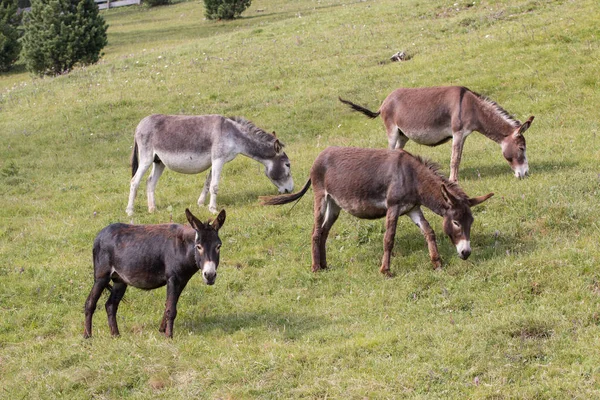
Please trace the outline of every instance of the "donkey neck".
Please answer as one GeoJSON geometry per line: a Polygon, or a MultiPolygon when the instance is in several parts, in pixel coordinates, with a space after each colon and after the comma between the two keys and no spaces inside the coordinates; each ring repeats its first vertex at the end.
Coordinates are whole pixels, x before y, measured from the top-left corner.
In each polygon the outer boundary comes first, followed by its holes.
{"type": "Polygon", "coordinates": [[[260,162],[264,164],[268,159],[272,159],[276,154],[274,147],[275,138],[270,134],[263,131],[258,128],[245,126],[237,121],[233,121],[238,129],[234,129],[235,144],[238,148],[239,153],[260,162]]]}
{"type": "Polygon", "coordinates": [[[494,102],[482,96],[477,96],[476,100],[478,104],[477,111],[477,130],[485,136],[499,144],[508,136],[514,133],[515,131],[520,125],[519,121],[512,118],[507,112],[494,102]]]}
{"type": "Polygon", "coordinates": [[[441,188],[444,184],[448,190],[458,198],[467,197],[456,184],[450,182],[442,176],[432,167],[428,166],[424,161],[414,169],[417,177],[415,180],[417,193],[420,203],[438,215],[443,216],[445,215],[449,207],[442,194],[441,188]]]}

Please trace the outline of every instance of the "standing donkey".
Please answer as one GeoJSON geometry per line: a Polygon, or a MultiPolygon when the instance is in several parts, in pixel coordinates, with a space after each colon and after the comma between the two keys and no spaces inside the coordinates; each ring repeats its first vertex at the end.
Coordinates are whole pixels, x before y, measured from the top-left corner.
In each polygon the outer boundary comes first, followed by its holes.
{"type": "Polygon", "coordinates": [[[389,149],[403,148],[409,139],[423,145],[436,146],[452,139],[452,148],[450,182],[458,181],[458,171],[465,139],[473,131],[478,131],[501,146],[503,155],[508,162],[517,178],[524,178],[528,173],[528,166],[524,133],[530,126],[534,119],[533,115],[523,124],[512,117],[495,102],[464,87],[452,86],[448,87],[413,88],[399,88],[388,95],[376,113],[339,97],[340,101],[371,118],[381,115],[387,131],[389,149]]]}
{"type": "Polygon", "coordinates": [[[278,189],[280,194],[293,191],[293,181],[288,157],[282,150],[284,146],[274,135],[266,132],[245,119],[238,117],[229,118],[218,115],[191,116],[183,115],[164,115],[156,114],[144,118],[138,125],[136,129],[132,154],[132,175],[128,205],[126,211],[129,216],[133,215],[136,193],[143,176],[152,164],[153,168],[147,183],[148,210],[152,213],[155,209],[154,191],[158,180],[166,167],[177,172],[188,174],[196,174],[211,168],[198,201],[198,205],[203,206],[207,194],[210,190],[209,212],[217,213],[217,205],[216,201],[219,181],[224,164],[234,159],[240,153],[265,165],[265,174],[278,189]]]}
{"type": "Polygon", "coordinates": [[[165,311],[160,326],[160,331],[172,338],[174,321],[177,313],[176,307],[179,297],[189,280],[196,272],[201,271],[204,282],[212,286],[216,280],[221,242],[218,232],[225,222],[226,214],[223,209],[213,222],[202,223],[186,208],[186,216],[192,227],[175,224],[147,225],[132,225],[117,223],[105,227],[96,237],[93,248],[94,283],[85,305],[85,339],[92,336],[92,317],[101,294],[107,288],[111,293],[105,305],[111,334],[115,336],[119,335],[116,317],[118,306],[129,284],[146,291],[167,285],[167,297],[165,311]],[[111,279],[114,285],[110,285],[111,279]]]}
{"type": "Polygon", "coordinates": [[[314,224],[312,236],[312,272],[327,268],[326,253],[326,241],[331,228],[342,209],[354,216],[364,219],[374,219],[386,217],[386,231],[384,239],[384,252],[380,272],[390,277],[390,263],[398,217],[407,214],[421,230],[427,242],[431,260],[435,269],[440,268],[441,264],[434,232],[419,207],[425,206],[444,218],[443,230],[449,236],[461,259],[467,259],[471,253],[470,240],[470,230],[474,219],[470,209],[491,197],[493,193],[470,199],[457,184],[450,182],[437,172],[437,166],[401,150],[330,147],[319,154],[311,167],[310,178],[302,190],[298,193],[261,198],[264,205],[277,205],[289,203],[301,198],[312,184],[314,188],[314,224]]]}

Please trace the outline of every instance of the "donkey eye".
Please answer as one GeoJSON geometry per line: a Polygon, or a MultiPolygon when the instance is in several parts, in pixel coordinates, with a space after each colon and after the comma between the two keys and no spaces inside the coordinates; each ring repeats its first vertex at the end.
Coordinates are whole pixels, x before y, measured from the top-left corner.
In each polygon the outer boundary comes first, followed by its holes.
{"type": "Polygon", "coordinates": [[[198,251],[199,252],[203,252],[203,248],[202,245],[198,244],[197,243],[196,247],[198,251]]]}
{"type": "Polygon", "coordinates": [[[452,222],[454,226],[455,227],[460,229],[461,227],[460,223],[456,221],[452,221],[452,222]]]}
{"type": "Polygon", "coordinates": [[[291,164],[289,163],[285,163],[285,165],[287,168],[291,168],[291,164]]]}
{"type": "Polygon", "coordinates": [[[216,251],[219,252],[221,247],[221,244],[218,244],[216,247],[216,251]]]}

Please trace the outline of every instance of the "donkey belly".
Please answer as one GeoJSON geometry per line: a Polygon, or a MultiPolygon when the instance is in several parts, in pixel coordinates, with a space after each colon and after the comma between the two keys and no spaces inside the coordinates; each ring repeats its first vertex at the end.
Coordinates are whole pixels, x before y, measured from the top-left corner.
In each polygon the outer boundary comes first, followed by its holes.
{"type": "Polygon", "coordinates": [[[362,219],[378,219],[384,217],[387,212],[387,207],[385,199],[380,200],[358,199],[353,199],[349,200],[344,198],[335,197],[330,194],[332,198],[343,210],[356,217],[362,219]]]}
{"type": "Polygon", "coordinates": [[[121,281],[131,286],[145,290],[152,290],[164,286],[167,282],[164,274],[160,275],[156,275],[150,271],[144,268],[139,268],[131,273],[124,273],[123,271],[119,271],[113,267],[111,271],[111,279],[115,281],[121,281]]]}
{"type": "Polygon", "coordinates": [[[435,127],[419,129],[403,129],[402,127],[398,128],[403,132],[405,136],[417,143],[423,145],[432,146],[436,146],[444,143],[452,139],[452,130],[450,126],[446,127],[435,127]]]}
{"type": "Polygon", "coordinates": [[[212,163],[211,157],[210,153],[203,154],[180,152],[176,153],[162,152],[156,152],[156,155],[167,168],[180,173],[189,174],[197,174],[210,168],[212,163]]]}

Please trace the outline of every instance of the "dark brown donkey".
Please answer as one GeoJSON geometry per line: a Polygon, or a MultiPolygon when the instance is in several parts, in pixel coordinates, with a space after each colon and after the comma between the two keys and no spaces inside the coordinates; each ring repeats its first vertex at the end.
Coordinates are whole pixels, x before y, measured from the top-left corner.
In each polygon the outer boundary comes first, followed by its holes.
{"type": "Polygon", "coordinates": [[[524,124],[512,117],[495,102],[464,87],[453,86],[449,87],[414,88],[399,88],[389,94],[376,113],[339,97],[340,101],[371,118],[381,115],[387,131],[389,149],[403,148],[409,139],[423,145],[436,146],[452,139],[452,148],[450,181],[454,182],[458,181],[458,171],[465,139],[473,131],[478,131],[501,146],[503,155],[508,162],[517,178],[524,178],[529,171],[526,153],[526,142],[523,134],[530,126],[534,118],[532,115],[524,124]]]}
{"type": "Polygon", "coordinates": [[[94,276],[94,284],[85,304],[85,338],[92,336],[92,318],[98,300],[105,288],[112,292],[105,305],[110,331],[113,336],[119,335],[116,317],[118,306],[129,284],[146,291],[167,285],[167,296],[165,312],[160,325],[160,332],[164,332],[167,337],[173,337],[173,325],[177,312],[176,307],[179,297],[189,280],[196,272],[201,271],[204,282],[209,285],[213,285],[216,279],[221,243],[218,232],[225,222],[226,213],[223,209],[213,222],[202,223],[186,208],[186,216],[192,227],[175,224],[147,225],[130,225],[118,223],[112,224],[103,229],[96,237],[93,248],[94,276]],[[110,286],[111,279],[115,285],[110,286]]]}
{"type": "Polygon", "coordinates": [[[325,244],[330,230],[342,209],[359,218],[368,219],[386,218],[386,231],[384,241],[384,252],[380,272],[390,276],[390,259],[393,247],[398,216],[407,214],[422,231],[426,239],[434,268],[440,268],[441,264],[434,232],[424,217],[420,207],[425,206],[444,218],[443,229],[456,247],[459,257],[466,260],[471,253],[470,240],[470,231],[473,220],[470,208],[481,203],[491,197],[493,193],[470,199],[457,184],[451,183],[437,172],[437,166],[407,152],[398,150],[331,147],[320,153],[313,164],[308,182],[299,193],[261,198],[264,205],[277,205],[289,203],[302,197],[312,184],[314,188],[314,224],[312,238],[312,271],[327,268],[325,244]]]}

